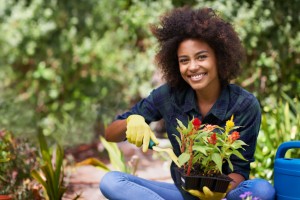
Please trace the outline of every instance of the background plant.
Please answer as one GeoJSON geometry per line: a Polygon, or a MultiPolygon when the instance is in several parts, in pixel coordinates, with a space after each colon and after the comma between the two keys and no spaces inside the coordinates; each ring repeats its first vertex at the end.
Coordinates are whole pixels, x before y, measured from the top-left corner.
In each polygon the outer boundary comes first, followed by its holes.
{"type": "Polygon", "coordinates": [[[1,130],[0,133],[0,194],[8,194],[12,195],[14,199],[18,200],[25,199],[34,199],[33,189],[33,184],[30,175],[31,170],[37,166],[36,154],[37,154],[36,148],[33,147],[32,144],[25,140],[16,139],[12,132],[5,130],[1,130]]]}
{"type": "Polygon", "coordinates": [[[58,143],[56,146],[56,153],[54,154],[53,155],[49,148],[44,135],[39,133],[38,137],[40,146],[40,151],[42,159],[42,165],[39,170],[37,169],[32,170],[31,174],[33,178],[37,180],[42,186],[44,190],[45,194],[45,198],[49,200],[58,200],[62,199],[63,195],[66,191],[67,188],[64,185],[64,176],[63,163],[64,153],[62,148],[58,143]],[[54,163],[52,163],[52,160],[54,160],[54,163]]]}
{"type": "MultiPolygon", "coordinates": [[[[283,142],[295,140],[300,140],[300,134],[299,136],[300,126],[300,104],[298,98],[290,99],[286,94],[282,93],[281,98],[275,103],[271,103],[267,106],[264,107],[265,114],[263,114],[262,119],[262,123],[261,128],[258,139],[257,146],[255,154],[255,162],[251,164],[252,168],[251,175],[255,177],[259,177],[264,178],[273,182],[274,174],[274,165],[275,157],[277,149],[283,142]]],[[[297,149],[291,149],[287,151],[286,156],[288,158],[300,158],[300,151],[297,149]]],[[[277,101],[274,98],[273,101],[277,101]]]]}
{"type": "Polygon", "coordinates": [[[300,47],[299,20],[299,4],[297,0],[285,1],[241,0],[225,1],[180,0],[150,1],[127,0],[117,1],[104,0],[100,1],[93,0],[72,2],[30,0],[9,0],[0,2],[0,43],[1,47],[0,58],[0,77],[1,81],[0,112],[4,117],[0,119],[0,125],[5,128],[11,129],[18,135],[34,136],[39,130],[47,135],[51,134],[66,145],[65,140],[68,134],[72,133],[72,139],[68,138],[68,145],[85,141],[89,141],[93,138],[93,132],[98,131],[99,124],[111,121],[116,113],[122,112],[139,99],[147,94],[155,86],[150,82],[154,72],[153,60],[156,46],[156,42],[149,30],[149,24],[159,21],[159,15],[172,8],[186,4],[196,7],[208,6],[218,10],[219,14],[234,24],[247,50],[247,62],[243,64],[243,74],[236,82],[255,93],[263,106],[267,105],[266,97],[276,97],[276,91],[284,91],[292,98],[300,92],[299,79],[300,75],[299,58],[300,47]]]}
{"type": "MultiPolygon", "coordinates": [[[[142,97],[148,94],[151,89],[157,85],[150,81],[159,79],[159,77],[152,78],[155,71],[153,60],[156,48],[156,42],[149,30],[149,23],[156,23],[159,19],[159,15],[172,8],[184,5],[199,7],[207,6],[216,9],[220,15],[233,24],[238,32],[246,49],[247,60],[243,65],[242,76],[234,81],[256,95],[263,108],[263,122],[280,124],[282,119],[273,112],[284,107],[285,101],[278,95],[278,91],[284,91],[293,102],[300,92],[300,62],[299,58],[300,46],[300,5],[299,0],[282,1],[272,0],[228,0],[171,0],[157,1],[125,0],[99,0],[76,1],[6,0],[0,2],[0,103],[0,127],[10,130],[18,137],[33,138],[39,132],[52,136],[62,142],[63,147],[83,142],[87,143],[100,137],[96,134],[103,133],[103,126],[112,120],[116,113],[121,113],[142,97]]],[[[256,170],[260,170],[260,175],[269,174],[272,169],[272,158],[262,159],[266,152],[275,151],[280,143],[293,138],[277,136],[279,129],[269,128],[264,125],[258,141],[257,158],[262,164],[257,163],[253,174],[259,175],[256,170]],[[262,143],[265,137],[282,137],[273,145],[268,145],[268,151],[262,143]],[[269,173],[262,173],[265,169],[269,173]]],[[[285,132],[290,133],[295,131],[286,127],[285,132]]],[[[295,111],[290,111],[292,119],[295,111]]]]}
{"type": "Polygon", "coordinates": [[[88,158],[78,163],[77,162],[77,166],[87,165],[91,165],[96,167],[102,170],[107,171],[115,170],[135,175],[137,168],[139,160],[138,157],[134,156],[131,159],[128,163],[125,160],[124,154],[122,152],[119,148],[117,144],[112,142],[108,142],[101,136],[100,135],[100,140],[108,154],[110,162],[108,163],[112,165],[112,169],[111,169],[103,162],[96,158],[88,158]]]}
{"type": "Polygon", "coordinates": [[[93,138],[94,126],[109,121],[119,109],[127,108],[129,103],[145,95],[150,89],[151,82],[143,82],[150,79],[154,70],[153,60],[155,47],[154,40],[150,36],[149,24],[157,20],[160,13],[170,7],[170,2],[110,1],[106,0],[102,1],[93,0],[72,2],[53,1],[47,2],[38,0],[26,1],[9,0],[0,3],[0,32],[7,32],[1,35],[0,44],[2,48],[0,55],[1,75],[1,95],[0,108],[6,115],[5,119],[0,120],[1,126],[13,128],[16,133],[25,132],[32,136],[37,132],[42,132],[46,135],[52,135],[64,143],[66,137],[71,133],[77,137],[68,138],[68,143],[75,143],[79,141],[89,141],[93,138]],[[79,136],[84,139],[76,140],[79,136]]]}

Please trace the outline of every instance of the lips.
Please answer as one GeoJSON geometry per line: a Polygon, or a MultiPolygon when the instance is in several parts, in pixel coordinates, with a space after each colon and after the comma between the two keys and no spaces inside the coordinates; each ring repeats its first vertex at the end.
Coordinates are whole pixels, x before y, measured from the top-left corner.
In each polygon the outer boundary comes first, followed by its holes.
{"type": "Polygon", "coordinates": [[[197,81],[202,80],[206,75],[207,77],[207,73],[199,73],[201,74],[197,74],[189,76],[189,78],[193,81],[197,81]]]}

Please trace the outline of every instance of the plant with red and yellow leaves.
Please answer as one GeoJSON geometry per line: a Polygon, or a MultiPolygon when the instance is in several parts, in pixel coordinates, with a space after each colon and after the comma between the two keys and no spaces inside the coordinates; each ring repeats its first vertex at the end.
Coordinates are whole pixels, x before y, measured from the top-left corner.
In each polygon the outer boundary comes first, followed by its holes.
{"type": "Polygon", "coordinates": [[[177,130],[180,134],[180,139],[177,135],[176,138],[180,146],[181,154],[178,158],[179,164],[183,169],[185,174],[189,176],[195,174],[209,176],[215,174],[222,174],[222,167],[223,163],[227,161],[231,170],[233,170],[233,166],[230,160],[231,155],[235,155],[241,159],[246,160],[243,156],[238,150],[243,149],[244,151],[243,145],[248,145],[241,140],[239,140],[240,136],[237,130],[240,126],[235,126],[233,115],[226,123],[226,126],[223,128],[216,125],[208,124],[202,124],[198,118],[194,118],[188,122],[187,128],[181,121],[177,119],[178,127],[177,125],[177,130]]]}

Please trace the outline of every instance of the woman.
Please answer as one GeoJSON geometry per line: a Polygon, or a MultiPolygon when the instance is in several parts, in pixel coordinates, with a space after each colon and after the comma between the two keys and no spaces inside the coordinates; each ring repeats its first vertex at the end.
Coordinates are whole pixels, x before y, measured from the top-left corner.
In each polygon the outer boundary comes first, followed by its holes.
{"type": "MultiPolygon", "coordinates": [[[[253,196],[263,199],[274,199],[275,192],[272,186],[266,180],[258,179],[249,180],[250,162],[254,162],[254,153],[261,120],[260,106],[256,98],[250,93],[240,87],[229,82],[238,75],[244,50],[238,37],[232,26],[216,15],[212,9],[207,8],[195,10],[186,7],[175,9],[162,17],[160,25],[152,27],[152,31],[158,40],[160,48],[156,56],[157,63],[161,70],[167,83],[152,91],[147,98],[143,99],[127,112],[118,116],[116,120],[107,127],[105,134],[107,141],[120,142],[126,139],[137,146],[143,146],[143,152],[147,151],[150,139],[157,144],[158,142],[148,124],[154,121],[164,119],[168,137],[177,156],[181,153],[174,134],[179,135],[176,129],[177,124],[176,118],[185,123],[190,119],[194,117],[201,119],[202,123],[216,124],[223,127],[232,114],[235,124],[239,126],[240,138],[248,145],[242,153],[248,161],[244,161],[232,155],[231,161],[235,170],[231,171],[226,163],[223,166],[223,172],[233,179],[227,194],[215,193],[210,191],[194,193],[192,195],[187,191],[182,190],[179,184],[165,183],[147,180],[119,172],[109,172],[103,178],[100,184],[100,191],[109,199],[168,199],[172,200],[195,199],[222,199],[225,195],[227,199],[240,199],[240,195],[246,192],[251,192],[253,196]]],[[[174,181],[174,162],[171,166],[171,174],[174,181]]]]}

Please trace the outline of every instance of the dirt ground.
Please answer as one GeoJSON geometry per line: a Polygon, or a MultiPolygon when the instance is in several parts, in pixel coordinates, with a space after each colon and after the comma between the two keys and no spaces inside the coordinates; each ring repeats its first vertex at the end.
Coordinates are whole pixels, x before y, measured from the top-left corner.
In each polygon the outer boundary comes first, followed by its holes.
{"type": "MultiPolygon", "coordinates": [[[[101,193],[99,189],[99,184],[101,179],[104,175],[105,171],[92,166],[77,166],[67,170],[69,175],[68,175],[66,180],[68,183],[68,190],[63,199],[66,200],[74,199],[75,195],[80,193],[80,200],[102,200],[106,199],[101,193]]],[[[173,182],[170,176],[169,167],[171,162],[166,155],[157,153],[150,150],[146,153],[143,153],[140,148],[138,148],[133,145],[125,142],[119,144],[119,147],[123,153],[126,161],[129,161],[135,154],[139,159],[136,175],[143,178],[160,181],[167,182],[173,182]]],[[[98,144],[88,148],[81,148],[84,149],[80,152],[73,152],[79,159],[83,159],[83,157],[95,157],[102,161],[101,157],[94,152],[99,152],[99,148],[103,148],[98,144]],[[86,154],[84,156],[80,153],[86,154]]],[[[110,169],[113,167],[109,164],[109,161],[105,161],[110,169]]]]}

